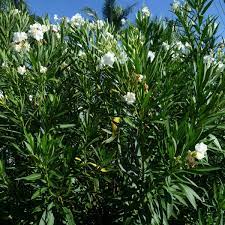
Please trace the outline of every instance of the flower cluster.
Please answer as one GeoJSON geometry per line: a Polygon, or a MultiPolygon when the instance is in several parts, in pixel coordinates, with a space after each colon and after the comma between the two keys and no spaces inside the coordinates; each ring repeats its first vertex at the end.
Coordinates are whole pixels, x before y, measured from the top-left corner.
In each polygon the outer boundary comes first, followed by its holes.
{"type": "Polygon", "coordinates": [[[17,14],[21,13],[21,11],[17,9],[14,9],[10,11],[13,15],[17,15],[17,14]]]}
{"type": "Polygon", "coordinates": [[[95,20],[97,21],[93,21],[88,23],[87,24],[90,30],[94,30],[99,29],[99,30],[103,29],[104,25],[105,27],[105,22],[102,20],[95,20]]]}
{"type": "Polygon", "coordinates": [[[59,26],[54,24],[52,25],[51,26],[52,31],[56,33],[59,32],[59,26]]]}
{"type": "Polygon", "coordinates": [[[163,42],[162,44],[162,48],[166,51],[168,51],[170,48],[170,44],[169,46],[168,42],[163,42]]]}
{"type": "Polygon", "coordinates": [[[121,18],[121,24],[124,25],[125,25],[127,21],[125,21],[127,20],[123,18],[122,20],[121,18]]]}
{"type": "Polygon", "coordinates": [[[26,33],[24,32],[15,32],[13,36],[13,42],[15,43],[19,43],[23,41],[26,41],[28,37],[26,33]]]}
{"type": "Polygon", "coordinates": [[[17,69],[17,71],[20,75],[24,75],[26,72],[26,67],[24,66],[19,66],[17,69]]]}
{"type": "Polygon", "coordinates": [[[175,49],[184,54],[188,54],[190,52],[191,46],[187,41],[184,45],[181,41],[179,41],[174,44],[175,49]]]}
{"type": "Polygon", "coordinates": [[[128,105],[129,105],[133,104],[136,100],[136,96],[135,93],[131,92],[127,92],[127,94],[123,96],[124,98],[124,99],[128,105]]]}
{"type": "Polygon", "coordinates": [[[152,63],[155,57],[155,52],[149,51],[147,56],[150,60],[152,63]]]}
{"type": "Polygon", "coordinates": [[[61,20],[60,19],[57,14],[54,14],[54,17],[53,17],[55,21],[61,20]]]}
{"type": "Polygon", "coordinates": [[[195,150],[192,155],[196,158],[196,159],[201,160],[204,158],[205,158],[207,150],[207,145],[202,142],[195,145],[195,150]]]}
{"type": "Polygon", "coordinates": [[[214,66],[216,67],[218,72],[223,72],[225,68],[225,64],[221,61],[216,60],[216,58],[215,58],[211,55],[206,55],[203,57],[203,61],[207,69],[209,69],[209,68],[214,66]]]}
{"type": "Polygon", "coordinates": [[[225,68],[225,64],[223,62],[219,61],[217,64],[217,69],[219,72],[223,72],[225,68]]]}
{"type": "Polygon", "coordinates": [[[136,80],[141,83],[144,77],[142,74],[136,74],[136,80]]]}
{"type": "Polygon", "coordinates": [[[47,72],[47,67],[45,67],[41,65],[40,68],[40,73],[44,74],[45,73],[47,72]]]}
{"type": "Polygon", "coordinates": [[[34,23],[36,24],[30,25],[30,30],[28,31],[29,35],[35,39],[35,40],[39,41],[43,40],[44,36],[44,33],[48,31],[49,29],[49,27],[45,25],[41,25],[40,23],[34,23]]]}
{"type": "Polygon", "coordinates": [[[59,34],[60,29],[59,25],[52,24],[51,27],[52,32],[54,32],[55,33],[57,38],[60,38],[60,32],[59,34]]]}
{"type": "Polygon", "coordinates": [[[98,29],[102,29],[104,27],[105,23],[103,20],[97,20],[95,24],[98,29]]]}
{"type": "Polygon", "coordinates": [[[151,14],[149,9],[146,5],[145,7],[143,7],[141,11],[143,16],[145,17],[149,17],[151,14]]]}
{"type": "Polygon", "coordinates": [[[215,58],[210,55],[206,55],[203,57],[203,61],[204,63],[208,68],[214,63],[215,59],[215,58]]]}
{"type": "Polygon", "coordinates": [[[100,62],[100,68],[104,67],[105,66],[113,67],[113,65],[116,60],[115,54],[113,52],[109,52],[107,53],[101,57],[100,62]]]}
{"type": "Polygon", "coordinates": [[[85,22],[84,18],[78,13],[76,14],[71,18],[70,22],[73,27],[78,27],[82,26],[85,22]]]}
{"type": "Polygon", "coordinates": [[[174,0],[173,4],[172,5],[172,10],[175,12],[180,9],[181,5],[181,4],[178,0],[174,0]]]}
{"type": "MultiPolygon", "coordinates": [[[[27,40],[28,38],[28,37],[27,33],[23,32],[15,32],[13,35],[13,47],[15,51],[20,52],[25,52],[30,50],[30,45],[27,40]]],[[[29,36],[30,36],[37,40],[37,41],[41,41],[43,39],[44,33],[48,31],[49,29],[49,27],[45,25],[42,25],[38,23],[34,23],[36,24],[30,25],[30,28],[28,32],[29,36]]]]}
{"type": "Polygon", "coordinates": [[[15,32],[13,35],[13,46],[14,50],[18,52],[23,52],[21,51],[25,52],[30,50],[30,45],[27,41],[28,37],[26,33],[24,32],[15,32]]]}

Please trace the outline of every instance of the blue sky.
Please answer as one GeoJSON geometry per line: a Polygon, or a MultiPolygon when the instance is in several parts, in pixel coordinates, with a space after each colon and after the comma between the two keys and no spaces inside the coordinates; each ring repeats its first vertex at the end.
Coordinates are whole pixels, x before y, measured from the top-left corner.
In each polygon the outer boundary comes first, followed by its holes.
{"type": "MultiPolygon", "coordinates": [[[[80,11],[83,7],[87,6],[97,10],[100,14],[101,12],[101,8],[104,1],[102,0],[27,0],[27,1],[33,12],[37,13],[38,15],[42,15],[46,13],[48,13],[51,15],[55,14],[59,14],[61,16],[69,16],[69,17],[80,11]]],[[[161,14],[163,15],[168,14],[168,10],[171,2],[171,0],[117,0],[118,3],[123,6],[126,6],[131,4],[137,2],[137,9],[141,7],[145,4],[148,5],[152,12],[157,15],[161,14]],[[163,2],[163,4],[159,4],[159,2],[163,2]]]]}
{"type": "MultiPolygon", "coordinates": [[[[27,0],[28,4],[30,7],[31,11],[38,15],[44,15],[48,14],[52,19],[54,14],[58,14],[60,17],[63,16],[71,17],[76,13],[81,11],[82,8],[86,6],[90,7],[96,10],[100,15],[102,5],[104,0],[27,0]]],[[[170,11],[170,5],[174,0],[117,0],[118,3],[123,6],[126,6],[135,2],[138,3],[135,11],[145,5],[149,7],[151,11],[153,16],[166,17],[164,16],[173,17],[172,13],[170,11]]],[[[218,16],[220,24],[220,31],[224,33],[225,37],[225,5],[222,0],[215,0],[210,9],[210,13],[218,16]],[[223,6],[224,10],[221,9],[221,5],[223,6]]]]}

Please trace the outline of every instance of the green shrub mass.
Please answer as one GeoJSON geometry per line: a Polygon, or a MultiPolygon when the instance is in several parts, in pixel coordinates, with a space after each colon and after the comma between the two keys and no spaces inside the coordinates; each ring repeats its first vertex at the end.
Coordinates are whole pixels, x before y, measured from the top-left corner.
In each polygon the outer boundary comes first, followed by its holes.
{"type": "Polygon", "coordinates": [[[135,225],[225,225],[225,79],[224,48],[217,31],[216,17],[208,16],[207,11],[213,1],[207,0],[188,0],[182,3],[175,1],[172,7],[175,20],[153,19],[148,8],[144,7],[137,14],[134,23],[123,20],[123,26],[118,32],[113,25],[101,20],[89,21],[77,14],[70,19],[62,18],[53,24],[46,18],[31,16],[25,8],[16,9],[13,5],[2,8],[0,14],[0,224],[24,225],[28,224],[41,225],[65,224],[70,225],[108,225],[112,224],[135,225]]]}

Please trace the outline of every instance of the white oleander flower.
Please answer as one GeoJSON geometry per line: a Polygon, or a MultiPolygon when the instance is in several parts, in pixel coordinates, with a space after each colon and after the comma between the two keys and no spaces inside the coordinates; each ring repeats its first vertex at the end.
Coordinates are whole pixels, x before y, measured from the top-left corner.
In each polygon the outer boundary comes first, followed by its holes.
{"type": "Polygon", "coordinates": [[[24,32],[15,32],[13,36],[13,42],[15,43],[19,43],[23,41],[27,40],[28,37],[26,33],[24,32]]]}
{"type": "Polygon", "coordinates": [[[77,42],[77,46],[80,46],[78,47],[83,48],[82,44],[78,43],[77,42]]]}
{"type": "Polygon", "coordinates": [[[20,66],[17,68],[17,72],[22,75],[26,73],[26,67],[24,66],[20,66]]]}
{"type": "Polygon", "coordinates": [[[32,102],[33,100],[33,95],[29,95],[29,101],[32,102]]]}
{"type": "Polygon", "coordinates": [[[174,1],[172,5],[172,8],[174,12],[175,12],[180,8],[181,4],[179,1],[175,0],[174,1]]]}
{"type": "Polygon", "coordinates": [[[175,45],[177,49],[178,50],[185,54],[188,54],[190,51],[191,45],[188,43],[187,42],[184,44],[180,41],[178,41],[175,45]]]}
{"type": "Polygon", "coordinates": [[[29,51],[30,49],[30,45],[27,41],[23,43],[22,47],[23,51],[29,51]]]}
{"type": "Polygon", "coordinates": [[[44,33],[40,30],[36,30],[32,35],[34,39],[37,39],[35,40],[39,41],[43,40],[44,36],[44,33]]]}
{"type": "Polygon", "coordinates": [[[149,17],[151,13],[150,12],[149,8],[146,6],[147,7],[143,7],[141,11],[144,16],[149,17]]]}
{"type": "MultiPolygon", "coordinates": [[[[91,30],[96,28],[97,26],[97,24],[96,23],[92,21],[93,22],[89,22],[88,25],[91,30]]],[[[99,27],[99,29],[100,29],[100,28],[99,27]]]]}
{"type": "Polygon", "coordinates": [[[98,20],[97,19],[96,24],[99,29],[102,29],[104,26],[104,21],[102,20],[98,20]]]}
{"type": "Polygon", "coordinates": [[[81,58],[86,56],[86,54],[83,50],[79,50],[78,54],[79,58],[80,56],[81,58]]]}
{"type": "Polygon", "coordinates": [[[137,81],[141,83],[144,77],[143,75],[139,74],[137,74],[136,77],[137,81]]]}
{"type": "Polygon", "coordinates": [[[61,66],[63,67],[61,68],[64,68],[68,66],[69,65],[65,62],[63,62],[61,66]]]}
{"type": "Polygon", "coordinates": [[[47,72],[47,67],[41,66],[40,67],[40,73],[44,74],[45,73],[47,72]]]}
{"type": "Polygon", "coordinates": [[[170,44],[169,46],[168,42],[164,42],[163,41],[162,46],[165,51],[168,51],[170,48],[170,44]]]}
{"type": "Polygon", "coordinates": [[[197,152],[195,151],[193,155],[196,159],[201,160],[204,158],[205,158],[205,154],[201,153],[202,152],[197,152]]]}
{"type": "Polygon", "coordinates": [[[178,41],[178,43],[177,41],[175,45],[177,49],[183,51],[185,49],[185,45],[180,41],[178,41]]]}
{"type": "Polygon", "coordinates": [[[121,18],[121,24],[124,25],[125,25],[127,21],[125,21],[127,20],[123,18],[122,20],[121,18]]]}
{"type": "Polygon", "coordinates": [[[65,20],[68,24],[70,22],[70,18],[68,17],[64,17],[65,20]]]}
{"type": "Polygon", "coordinates": [[[8,66],[7,62],[3,62],[2,64],[2,68],[7,68],[8,66]]]}
{"type": "Polygon", "coordinates": [[[186,42],[182,51],[185,55],[186,54],[190,53],[191,48],[192,48],[190,44],[187,42],[186,42]]]}
{"type": "Polygon", "coordinates": [[[219,72],[223,72],[225,68],[225,64],[220,61],[220,63],[219,61],[217,65],[217,69],[219,72]]]}
{"type": "Polygon", "coordinates": [[[72,68],[69,66],[68,65],[66,62],[63,62],[61,66],[62,69],[65,69],[70,70],[72,68]]]}
{"type": "Polygon", "coordinates": [[[56,33],[59,32],[59,26],[58,26],[54,24],[52,26],[51,24],[52,31],[56,33]]]}
{"type": "Polygon", "coordinates": [[[79,27],[85,23],[85,21],[83,17],[78,13],[76,14],[72,17],[70,21],[72,25],[72,26],[79,27]]]}
{"type": "Polygon", "coordinates": [[[13,9],[12,11],[11,9],[11,13],[14,15],[19,14],[21,11],[17,9],[13,9]]]}
{"type": "Polygon", "coordinates": [[[43,39],[44,35],[43,27],[44,25],[42,27],[42,25],[38,23],[34,23],[36,24],[30,25],[30,27],[29,34],[35,39],[38,41],[41,41],[43,39]]]}
{"type": "Polygon", "coordinates": [[[13,44],[13,49],[17,52],[21,52],[22,50],[22,44],[20,43],[18,44],[13,44]]]}
{"type": "Polygon", "coordinates": [[[107,53],[101,57],[100,63],[100,67],[107,66],[113,67],[113,65],[116,60],[115,54],[113,52],[109,52],[107,53]]]}
{"type": "Polygon", "coordinates": [[[187,1],[184,6],[186,11],[189,12],[191,12],[192,8],[191,7],[189,3],[188,5],[187,1]]]}
{"type": "Polygon", "coordinates": [[[207,145],[202,142],[195,145],[195,150],[194,154],[195,158],[197,158],[199,160],[203,159],[206,155],[207,149],[207,145]]]}
{"type": "Polygon", "coordinates": [[[202,142],[195,145],[195,151],[199,152],[206,153],[207,149],[207,145],[202,142]]]}
{"type": "Polygon", "coordinates": [[[36,30],[42,30],[42,25],[41,24],[36,22],[37,23],[35,23],[31,25],[30,26],[30,31],[32,32],[36,30]]]}
{"type": "Polygon", "coordinates": [[[148,54],[148,58],[149,58],[152,63],[155,57],[155,53],[151,51],[149,51],[148,54]]]}
{"type": "Polygon", "coordinates": [[[119,57],[119,61],[121,64],[125,64],[127,62],[128,58],[128,57],[125,51],[123,49],[120,53],[119,57]]]}
{"type": "Polygon", "coordinates": [[[135,93],[131,92],[127,92],[127,94],[123,96],[125,100],[127,103],[128,105],[129,103],[129,105],[134,103],[136,100],[136,98],[135,93]]]}
{"type": "Polygon", "coordinates": [[[26,52],[30,50],[30,45],[26,40],[25,42],[17,43],[19,44],[14,43],[13,46],[14,50],[17,52],[23,52],[21,51],[26,52]]]}
{"type": "Polygon", "coordinates": [[[109,39],[113,40],[114,39],[114,35],[109,32],[105,32],[104,34],[104,38],[108,40],[111,40],[109,39]]]}
{"type": "Polygon", "coordinates": [[[50,30],[50,27],[46,25],[42,25],[42,32],[44,33],[50,30]]]}
{"type": "Polygon", "coordinates": [[[180,55],[178,53],[173,50],[175,49],[172,49],[171,52],[172,59],[174,59],[180,55]]]}
{"type": "Polygon", "coordinates": [[[208,68],[211,66],[209,65],[213,65],[215,60],[215,58],[210,55],[207,55],[203,57],[203,61],[208,68]]]}
{"type": "Polygon", "coordinates": [[[54,19],[55,21],[59,20],[59,18],[57,14],[54,14],[54,19]]]}
{"type": "Polygon", "coordinates": [[[187,42],[185,44],[185,47],[190,49],[191,48],[193,47],[187,42]]]}
{"type": "Polygon", "coordinates": [[[60,33],[56,33],[56,36],[59,40],[61,36],[60,33]]]}
{"type": "Polygon", "coordinates": [[[2,90],[0,90],[0,98],[1,100],[5,98],[4,94],[2,90]]]}

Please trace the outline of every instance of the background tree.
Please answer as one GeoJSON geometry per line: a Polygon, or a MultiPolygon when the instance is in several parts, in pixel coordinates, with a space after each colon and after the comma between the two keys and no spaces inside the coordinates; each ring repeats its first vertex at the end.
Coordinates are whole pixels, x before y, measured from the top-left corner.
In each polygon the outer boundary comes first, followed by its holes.
{"type": "Polygon", "coordinates": [[[5,10],[11,6],[9,5],[14,5],[14,7],[21,10],[22,9],[28,10],[28,6],[26,2],[23,0],[0,0],[0,8],[1,10],[5,10]]]}
{"type": "MultiPolygon", "coordinates": [[[[137,3],[135,3],[124,8],[118,5],[117,6],[116,0],[105,0],[102,9],[102,13],[104,20],[108,21],[109,23],[114,25],[116,30],[119,30],[122,26],[122,19],[127,19],[129,15],[132,11],[136,4],[137,3]]],[[[87,15],[91,17],[91,19],[96,20],[99,18],[96,11],[92,9],[89,7],[85,7],[83,10],[87,15]]]]}

